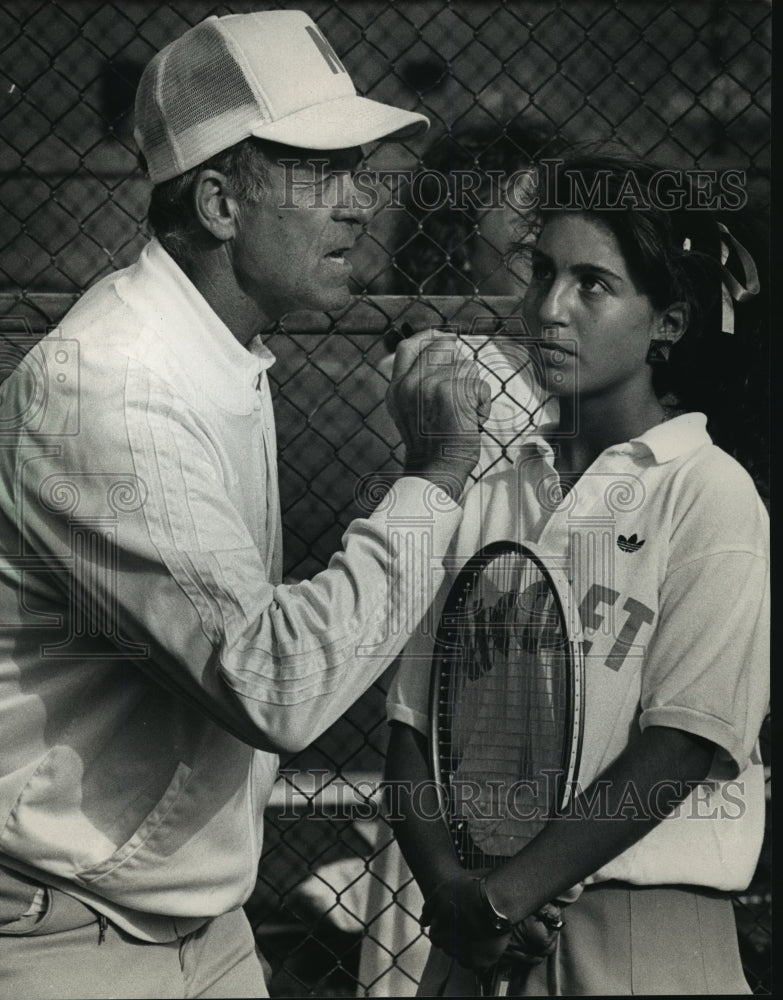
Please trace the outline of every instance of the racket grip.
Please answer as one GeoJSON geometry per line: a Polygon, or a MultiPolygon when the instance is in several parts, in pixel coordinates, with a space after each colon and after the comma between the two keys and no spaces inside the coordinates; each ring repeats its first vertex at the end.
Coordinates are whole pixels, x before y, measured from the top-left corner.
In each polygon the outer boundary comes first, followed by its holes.
{"type": "Polygon", "coordinates": [[[494,985],[494,996],[507,996],[510,984],[510,978],[507,973],[502,972],[497,975],[494,985]]]}
{"type": "Polygon", "coordinates": [[[507,996],[510,985],[510,974],[509,970],[501,965],[499,965],[478,976],[479,991],[479,995],[483,997],[494,996],[507,996]]]}

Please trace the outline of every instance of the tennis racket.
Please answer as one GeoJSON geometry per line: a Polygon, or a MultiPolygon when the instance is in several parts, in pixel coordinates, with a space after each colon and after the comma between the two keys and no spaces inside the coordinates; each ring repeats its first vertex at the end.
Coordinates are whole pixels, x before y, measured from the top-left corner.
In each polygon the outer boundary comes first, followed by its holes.
{"type": "MultiPolygon", "coordinates": [[[[568,804],[578,773],[583,731],[584,661],[578,616],[567,579],[559,570],[548,569],[532,546],[503,541],[488,545],[471,558],[458,575],[450,591],[439,622],[433,656],[430,701],[430,763],[434,777],[446,798],[442,805],[460,864],[470,871],[499,865],[530,843],[554,814],[568,804]]],[[[502,961],[490,977],[482,977],[482,995],[505,995],[511,973],[502,961]]]]}

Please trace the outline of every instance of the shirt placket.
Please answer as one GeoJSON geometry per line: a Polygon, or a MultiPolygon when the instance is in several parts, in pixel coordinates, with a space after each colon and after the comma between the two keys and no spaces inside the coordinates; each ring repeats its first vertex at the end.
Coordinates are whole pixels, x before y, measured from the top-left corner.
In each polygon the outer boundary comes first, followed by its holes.
{"type": "Polygon", "coordinates": [[[282,554],[279,550],[280,526],[279,528],[280,514],[276,438],[274,415],[268,381],[266,374],[263,370],[258,376],[255,388],[254,411],[260,424],[262,446],[260,460],[263,475],[262,494],[260,501],[261,508],[259,512],[262,534],[265,541],[265,550],[264,557],[271,580],[275,584],[280,582],[282,567],[282,554]]]}

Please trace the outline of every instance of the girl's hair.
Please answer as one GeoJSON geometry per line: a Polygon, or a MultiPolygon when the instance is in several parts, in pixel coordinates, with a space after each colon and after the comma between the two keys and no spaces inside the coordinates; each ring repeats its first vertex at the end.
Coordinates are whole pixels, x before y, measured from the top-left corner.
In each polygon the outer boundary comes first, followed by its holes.
{"type": "Polygon", "coordinates": [[[582,156],[540,164],[540,220],[543,225],[549,216],[576,210],[600,221],[616,238],[635,286],[648,296],[654,308],[662,310],[679,301],[687,304],[689,315],[686,334],[672,347],[668,364],[653,367],[653,385],[659,397],[682,409],[705,411],[712,439],[746,466],[763,495],[768,492],[768,398],[769,388],[767,290],[767,243],[762,226],[745,204],[746,194],[737,181],[745,177],[737,171],[716,176],[711,192],[705,185],[705,172],[672,169],[613,156],[582,156]],[[734,302],[734,334],[722,332],[722,285],[726,275],[721,256],[730,251],[725,267],[743,283],[745,278],[731,239],[718,228],[721,223],[751,254],[759,273],[761,293],[740,303],[734,302]]]}

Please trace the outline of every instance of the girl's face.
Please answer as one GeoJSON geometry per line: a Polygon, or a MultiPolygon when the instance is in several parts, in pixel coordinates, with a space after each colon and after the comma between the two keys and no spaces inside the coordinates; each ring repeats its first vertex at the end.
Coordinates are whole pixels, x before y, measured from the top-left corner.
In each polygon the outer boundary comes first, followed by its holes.
{"type": "Polygon", "coordinates": [[[531,278],[523,303],[525,320],[534,338],[540,335],[546,385],[557,396],[582,396],[629,391],[647,395],[652,391],[651,370],[646,360],[650,339],[661,336],[662,315],[654,310],[648,297],[637,289],[629,274],[619,245],[613,233],[599,221],[587,215],[575,213],[563,213],[551,217],[546,221],[533,253],[531,278]]]}

